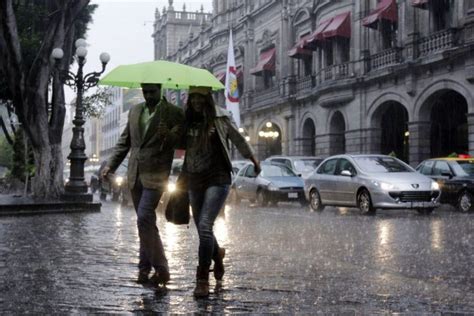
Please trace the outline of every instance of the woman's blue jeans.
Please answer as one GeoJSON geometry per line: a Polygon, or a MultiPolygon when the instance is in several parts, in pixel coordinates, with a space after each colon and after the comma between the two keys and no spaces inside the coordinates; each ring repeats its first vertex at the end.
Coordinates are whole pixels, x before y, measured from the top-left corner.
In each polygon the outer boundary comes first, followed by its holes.
{"type": "Polygon", "coordinates": [[[208,267],[211,265],[211,260],[217,253],[219,246],[213,232],[213,225],[221,209],[224,204],[229,191],[229,185],[220,185],[216,186],[211,186],[207,188],[188,191],[194,219],[199,235],[199,266],[208,267]]]}

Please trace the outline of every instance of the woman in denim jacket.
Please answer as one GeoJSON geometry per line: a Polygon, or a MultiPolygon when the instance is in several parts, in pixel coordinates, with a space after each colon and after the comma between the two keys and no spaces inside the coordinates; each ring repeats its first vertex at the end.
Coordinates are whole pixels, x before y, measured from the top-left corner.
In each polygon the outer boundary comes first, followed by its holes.
{"type": "Polygon", "coordinates": [[[212,97],[210,88],[204,87],[190,87],[187,105],[185,113],[185,146],[186,152],[184,169],[187,174],[188,184],[188,191],[194,219],[199,235],[199,264],[196,275],[196,287],[193,294],[197,297],[209,296],[209,270],[212,259],[214,263],[214,276],[216,280],[221,281],[224,273],[223,259],[225,255],[225,249],[219,246],[213,232],[214,222],[220,210],[224,204],[230,188],[232,167],[229,151],[230,147],[229,140],[235,145],[243,157],[250,159],[255,166],[257,174],[261,171],[259,162],[255,157],[252,149],[240,133],[232,118],[231,113],[215,105],[212,97]]]}

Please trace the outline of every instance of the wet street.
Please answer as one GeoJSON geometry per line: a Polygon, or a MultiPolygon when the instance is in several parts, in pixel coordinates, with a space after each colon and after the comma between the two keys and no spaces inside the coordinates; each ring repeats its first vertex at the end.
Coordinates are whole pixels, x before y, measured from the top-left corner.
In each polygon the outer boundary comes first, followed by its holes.
{"type": "Polygon", "coordinates": [[[449,209],[437,210],[430,216],[423,216],[411,211],[379,211],[376,216],[361,216],[356,209],[327,208],[321,213],[310,212],[296,204],[282,204],[277,207],[261,208],[243,204],[239,207],[227,207],[215,225],[216,237],[227,250],[225,261],[226,271],[222,287],[216,286],[211,274],[211,296],[207,299],[195,300],[192,295],[197,258],[197,234],[193,224],[188,228],[165,223],[162,213],[158,216],[159,227],[169,261],[172,279],[165,292],[135,284],[138,244],[134,210],[106,202],[99,213],[61,214],[0,218],[0,314],[49,313],[145,313],[150,311],[172,313],[210,312],[223,313],[336,313],[340,314],[401,312],[410,313],[459,313],[474,314],[474,214],[460,214],[449,209]]]}

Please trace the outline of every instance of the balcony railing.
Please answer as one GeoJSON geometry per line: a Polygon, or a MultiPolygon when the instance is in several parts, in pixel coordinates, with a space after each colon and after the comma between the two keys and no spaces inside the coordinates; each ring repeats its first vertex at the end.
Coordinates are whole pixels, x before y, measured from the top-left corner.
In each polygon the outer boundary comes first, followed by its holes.
{"type": "Polygon", "coordinates": [[[448,29],[433,34],[426,37],[420,39],[418,43],[419,56],[424,56],[443,50],[453,47],[455,44],[455,29],[448,29]]]}
{"type": "Polygon", "coordinates": [[[297,79],[296,84],[296,92],[298,95],[305,94],[311,90],[315,85],[315,79],[313,75],[308,76],[302,77],[297,79]]]}
{"type": "Polygon", "coordinates": [[[268,88],[264,90],[255,91],[253,94],[253,99],[250,105],[251,108],[254,108],[263,107],[267,105],[274,104],[279,101],[280,97],[279,89],[278,86],[273,86],[275,87],[268,88]]]}
{"type": "Polygon", "coordinates": [[[375,54],[370,57],[370,69],[373,70],[381,69],[382,68],[399,63],[401,60],[400,49],[398,48],[391,48],[383,51],[379,53],[375,54]]]}
{"type": "Polygon", "coordinates": [[[347,62],[342,64],[332,65],[327,67],[321,70],[319,74],[316,75],[317,79],[317,83],[319,84],[323,82],[329,81],[337,79],[343,79],[348,78],[351,76],[353,64],[351,62],[347,62]]]}

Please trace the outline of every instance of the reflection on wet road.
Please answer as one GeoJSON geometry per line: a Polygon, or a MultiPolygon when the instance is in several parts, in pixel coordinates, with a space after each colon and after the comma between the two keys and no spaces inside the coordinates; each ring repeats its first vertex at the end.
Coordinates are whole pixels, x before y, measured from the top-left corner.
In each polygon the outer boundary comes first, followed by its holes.
{"type": "Polygon", "coordinates": [[[410,211],[379,211],[376,216],[360,216],[356,210],[328,208],[322,213],[311,212],[296,205],[282,204],[278,207],[259,208],[246,204],[236,207],[227,206],[215,224],[216,235],[222,246],[227,247],[226,271],[222,288],[215,289],[211,274],[212,292],[209,299],[195,300],[192,295],[197,257],[197,235],[193,223],[189,228],[165,223],[163,215],[159,215],[159,227],[169,261],[172,279],[167,292],[156,293],[135,283],[138,245],[134,210],[106,202],[101,213],[47,215],[27,217],[0,217],[0,313],[81,313],[100,312],[123,313],[143,311],[178,313],[201,312],[234,313],[356,312],[361,313],[406,312],[412,313],[453,312],[474,313],[474,235],[473,214],[461,214],[447,210],[437,211],[430,216],[422,216],[410,211]]]}

